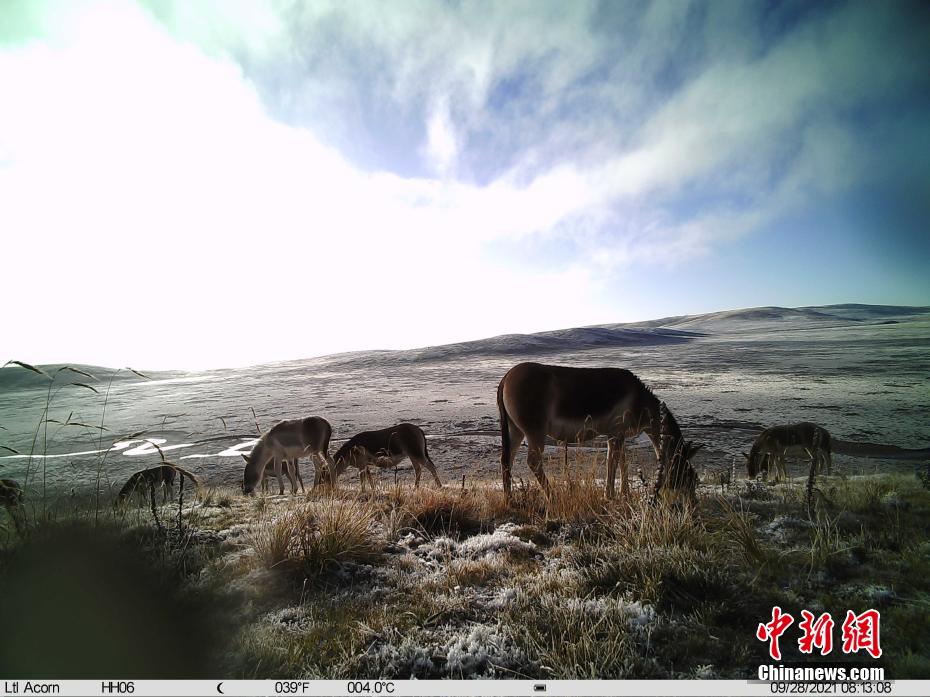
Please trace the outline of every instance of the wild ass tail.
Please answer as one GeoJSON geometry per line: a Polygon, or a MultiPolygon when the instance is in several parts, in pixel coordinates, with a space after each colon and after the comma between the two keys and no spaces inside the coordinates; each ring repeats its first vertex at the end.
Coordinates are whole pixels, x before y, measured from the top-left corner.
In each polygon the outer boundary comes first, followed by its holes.
{"type": "Polygon", "coordinates": [[[428,451],[428,442],[426,438],[425,434],[423,434],[423,455],[427,462],[435,468],[435,463],[433,463],[428,451]]]}
{"type": "Polygon", "coordinates": [[[502,379],[498,386],[497,397],[497,402],[499,410],[501,427],[502,453],[501,458],[502,463],[510,463],[512,446],[510,439],[509,418],[506,411],[503,399],[503,386],[504,380],[502,379]]]}

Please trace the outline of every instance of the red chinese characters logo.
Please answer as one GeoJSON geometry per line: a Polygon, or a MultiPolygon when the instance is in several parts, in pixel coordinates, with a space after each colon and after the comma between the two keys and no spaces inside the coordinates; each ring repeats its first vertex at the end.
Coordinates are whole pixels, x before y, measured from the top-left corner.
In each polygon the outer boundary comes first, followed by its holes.
{"type": "Polygon", "coordinates": [[[867,651],[873,658],[879,658],[882,653],[879,643],[879,635],[880,613],[872,608],[858,615],[848,609],[846,618],[842,626],[843,642],[842,649],[844,653],[855,653],[863,649],[867,651]]]}
{"type": "Polygon", "coordinates": [[[827,655],[832,651],[833,643],[832,634],[834,623],[830,613],[824,613],[814,621],[814,615],[807,610],[801,610],[802,620],[798,625],[803,634],[798,642],[800,653],[811,654],[816,646],[819,650],[821,655],[827,655]]]}
{"type": "Polygon", "coordinates": [[[782,613],[780,606],[774,606],[772,612],[772,620],[768,623],[764,624],[760,623],[757,629],[756,636],[760,641],[764,641],[768,640],[770,642],[769,649],[770,656],[775,660],[781,660],[781,654],[779,644],[779,638],[795,620],[790,614],[782,613]]]}
{"type": "MultiPolygon", "coordinates": [[[[858,615],[851,610],[847,611],[846,618],[842,625],[842,651],[847,654],[853,654],[865,649],[873,658],[879,658],[882,653],[879,641],[880,629],[880,613],[876,610],[870,609],[858,615]]],[[[833,632],[835,623],[830,613],[826,612],[817,617],[806,609],[801,611],[801,621],[797,624],[802,633],[798,641],[798,648],[801,654],[812,654],[816,648],[824,657],[833,650],[833,632]]],[[[755,636],[761,641],[769,641],[769,654],[773,660],[782,660],[779,639],[794,622],[794,617],[775,605],[772,610],[771,622],[759,624],[755,636]]]]}

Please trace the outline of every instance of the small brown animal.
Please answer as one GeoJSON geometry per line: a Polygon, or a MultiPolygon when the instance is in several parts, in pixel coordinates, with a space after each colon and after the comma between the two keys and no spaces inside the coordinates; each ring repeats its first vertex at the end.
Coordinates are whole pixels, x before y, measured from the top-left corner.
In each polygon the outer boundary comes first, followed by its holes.
{"type": "Polygon", "coordinates": [[[17,481],[10,479],[0,479],[0,505],[6,509],[17,532],[23,534],[26,528],[26,512],[23,505],[24,497],[24,493],[21,486],[17,481]]]}
{"type": "Polygon", "coordinates": [[[335,478],[351,465],[359,470],[360,484],[363,489],[367,480],[369,487],[373,488],[373,481],[368,466],[373,465],[382,468],[395,466],[406,458],[410,459],[415,471],[415,487],[420,486],[421,468],[425,467],[432,475],[438,487],[442,488],[442,483],[437,473],[436,468],[428,453],[425,435],[421,428],[411,423],[401,423],[394,426],[379,430],[362,432],[352,437],[342,445],[333,457],[335,465],[335,478]]]}
{"type": "Polygon", "coordinates": [[[24,493],[22,487],[17,481],[10,479],[0,479],[0,505],[8,508],[21,506],[24,498],[24,493]]]}
{"type": "Polygon", "coordinates": [[[131,475],[120,491],[117,497],[117,502],[124,502],[137,492],[143,499],[147,491],[160,487],[162,488],[162,502],[165,503],[168,499],[169,492],[173,495],[173,487],[177,474],[189,478],[199,491],[201,485],[199,480],[192,472],[173,464],[166,463],[138,471],[131,475]]]}
{"type": "Polygon", "coordinates": [[[747,460],[747,469],[749,476],[754,478],[760,473],[767,477],[771,466],[777,480],[780,475],[787,477],[785,465],[786,456],[802,457],[806,455],[811,462],[814,471],[832,471],[832,439],[828,431],[822,427],[809,422],[774,426],[765,429],[756,439],[750,452],[744,455],[747,460]]]}

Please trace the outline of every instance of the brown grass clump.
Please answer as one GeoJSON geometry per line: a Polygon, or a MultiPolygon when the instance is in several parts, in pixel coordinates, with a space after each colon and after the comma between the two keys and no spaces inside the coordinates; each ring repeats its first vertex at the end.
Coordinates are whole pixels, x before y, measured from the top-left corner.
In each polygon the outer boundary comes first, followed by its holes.
{"type": "Polygon", "coordinates": [[[332,564],[345,562],[366,563],[374,561],[380,556],[381,545],[372,531],[376,513],[372,506],[362,503],[331,499],[306,507],[300,515],[300,526],[297,531],[297,543],[303,568],[307,573],[319,573],[332,564]]]}
{"type": "Polygon", "coordinates": [[[604,483],[596,481],[600,465],[596,455],[586,459],[579,454],[572,465],[566,468],[564,462],[559,472],[550,482],[551,489],[549,498],[545,506],[544,519],[584,524],[597,521],[610,511],[615,503],[607,500],[604,483]]]}
{"type": "Polygon", "coordinates": [[[252,534],[252,543],[258,558],[267,569],[283,568],[300,573],[308,577],[318,575],[343,562],[368,563],[376,560],[381,554],[381,545],[374,532],[376,512],[372,506],[363,502],[334,499],[323,499],[294,510],[286,511],[273,521],[259,526],[252,534]]]}
{"type": "Polygon", "coordinates": [[[456,538],[466,537],[481,532],[485,527],[475,495],[468,490],[438,489],[421,488],[408,492],[402,497],[401,508],[408,520],[408,525],[429,536],[445,535],[456,538]]]}
{"type": "Polygon", "coordinates": [[[462,559],[455,559],[450,564],[448,570],[448,581],[450,586],[475,587],[488,586],[502,575],[505,570],[496,560],[482,559],[478,560],[462,559]]]}
{"type": "Polygon", "coordinates": [[[288,563],[292,560],[295,548],[294,543],[296,529],[299,523],[297,511],[287,511],[281,516],[266,523],[261,523],[253,529],[250,535],[250,541],[258,559],[265,568],[274,569],[288,563]]]}

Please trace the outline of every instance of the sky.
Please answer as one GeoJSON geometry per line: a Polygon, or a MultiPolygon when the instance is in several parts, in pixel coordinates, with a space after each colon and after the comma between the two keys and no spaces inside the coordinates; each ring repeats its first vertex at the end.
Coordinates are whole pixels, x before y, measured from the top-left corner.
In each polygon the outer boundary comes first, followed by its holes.
{"type": "Polygon", "coordinates": [[[3,360],[185,369],[238,366],[345,351],[426,346],[498,335],[764,305],[803,306],[837,302],[930,305],[930,4],[915,2],[542,2],[326,2],[6,0],[0,4],[0,280],[3,360]]]}

